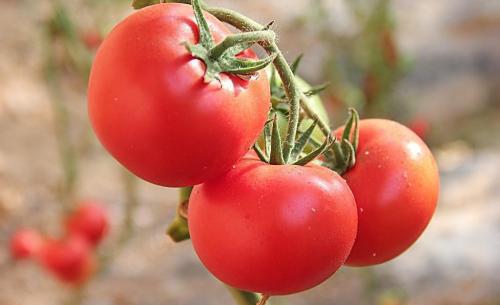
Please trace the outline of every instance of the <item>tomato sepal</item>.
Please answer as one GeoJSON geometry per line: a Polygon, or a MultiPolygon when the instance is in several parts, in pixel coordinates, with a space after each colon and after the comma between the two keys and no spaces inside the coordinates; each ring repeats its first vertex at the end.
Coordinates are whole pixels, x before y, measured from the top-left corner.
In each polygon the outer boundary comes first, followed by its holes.
{"type": "Polygon", "coordinates": [[[272,22],[267,25],[263,30],[239,33],[227,36],[223,41],[216,45],[209,28],[208,23],[203,14],[202,8],[199,0],[192,0],[192,5],[196,21],[199,31],[199,43],[195,44],[188,42],[184,42],[183,44],[192,56],[203,61],[206,67],[204,78],[205,83],[209,83],[214,80],[221,82],[219,75],[221,73],[230,73],[239,76],[256,76],[258,72],[273,62],[277,54],[273,53],[262,59],[254,60],[246,58],[238,58],[237,55],[251,47],[254,44],[260,42],[274,42],[275,38],[275,33],[269,29],[272,22]]]}
{"type": "Polygon", "coordinates": [[[346,126],[340,138],[335,141],[331,147],[331,151],[325,152],[325,160],[322,165],[335,171],[341,175],[343,174],[355,165],[356,159],[356,153],[359,141],[359,116],[356,110],[350,107],[349,112],[349,116],[345,125],[346,126]]]}

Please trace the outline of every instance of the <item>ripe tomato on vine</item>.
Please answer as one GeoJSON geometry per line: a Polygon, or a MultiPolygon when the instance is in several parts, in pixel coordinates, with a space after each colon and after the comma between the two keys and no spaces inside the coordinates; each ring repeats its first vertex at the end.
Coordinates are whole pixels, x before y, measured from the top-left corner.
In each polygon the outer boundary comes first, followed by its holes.
{"type": "MultiPolygon", "coordinates": [[[[437,166],[431,152],[422,140],[414,133],[406,127],[393,121],[377,119],[359,121],[359,142],[355,166],[344,174],[346,180],[355,197],[358,209],[359,223],[357,238],[352,251],[346,263],[355,266],[364,266],[382,263],[397,256],[410,247],[422,233],[431,219],[437,204],[439,189],[439,175],[437,166]]],[[[341,128],[334,132],[337,136],[341,136],[343,129],[341,128]]]]}
{"type": "Polygon", "coordinates": [[[345,181],[336,173],[326,168],[311,163],[305,166],[293,165],[270,165],[259,160],[254,156],[249,155],[241,160],[224,176],[194,187],[190,200],[188,212],[189,227],[194,249],[204,264],[217,278],[230,285],[248,291],[255,291],[270,295],[277,295],[294,293],[314,287],[328,278],[342,265],[349,254],[357,232],[357,216],[354,198],[345,181]]]}
{"type": "MultiPolygon", "coordinates": [[[[198,184],[225,172],[250,149],[261,131],[266,120],[269,107],[270,90],[266,74],[262,70],[246,80],[237,75],[239,70],[224,70],[215,55],[203,61],[192,55],[185,45],[199,46],[203,41],[190,5],[170,3],[154,5],[140,10],[119,23],[104,40],[96,55],[91,72],[88,91],[89,115],[97,136],[110,153],[131,172],[152,183],[173,187],[186,186],[198,184]]],[[[206,21],[214,44],[222,41],[231,33],[223,23],[206,12],[206,21]]],[[[234,62],[249,62],[257,58],[251,50],[241,50],[234,62]]],[[[221,61],[230,59],[221,56],[221,61]]]]}

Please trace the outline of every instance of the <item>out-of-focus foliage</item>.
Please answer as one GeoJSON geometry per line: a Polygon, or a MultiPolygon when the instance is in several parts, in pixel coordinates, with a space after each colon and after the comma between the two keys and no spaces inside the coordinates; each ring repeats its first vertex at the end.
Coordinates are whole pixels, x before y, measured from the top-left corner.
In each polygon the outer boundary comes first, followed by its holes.
{"type": "Polygon", "coordinates": [[[311,10],[304,13],[300,20],[304,27],[314,23],[314,30],[318,40],[322,41],[328,50],[328,55],[322,73],[325,78],[330,80],[332,84],[329,88],[328,99],[338,111],[335,113],[343,113],[346,107],[354,107],[358,109],[362,117],[394,117],[398,115],[394,111],[396,102],[392,98],[393,89],[404,73],[408,68],[408,62],[400,52],[395,37],[394,30],[396,26],[392,13],[390,0],[357,1],[344,1],[350,13],[355,19],[355,31],[347,33],[339,31],[330,24],[332,16],[324,0],[312,0],[310,5],[311,10]]]}

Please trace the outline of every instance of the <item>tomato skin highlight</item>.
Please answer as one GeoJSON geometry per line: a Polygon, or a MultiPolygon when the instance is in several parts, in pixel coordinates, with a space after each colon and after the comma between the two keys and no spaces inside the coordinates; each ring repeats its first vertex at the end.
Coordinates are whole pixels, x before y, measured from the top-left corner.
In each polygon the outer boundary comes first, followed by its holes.
{"type": "MultiPolygon", "coordinates": [[[[173,187],[188,186],[198,184],[224,173],[248,151],[258,137],[265,123],[270,105],[270,92],[268,80],[264,71],[259,72],[257,79],[244,80],[232,75],[220,74],[221,82],[216,81],[206,84],[203,80],[205,69],[204,63],[190,55],[182,42],[197,43],[198,32],[191,5],[169,3],[149,6],[136,12],[117,25],[103,42],[96,55],[89,82],[88,97],[89,116],[96,135],[109,152],[124,166],[139,177],[156,184],[173,187]]],[[[215,41],[219,42],[231,32],[227,27],[211,15],[205,13],[215,41]]],[[[244,51],[241,56],[255,59],[253,51],[244,51]]]]}
{"type": "Polygon", "coordinates": [[[66,221],[66,226],[67,230],[70,235],[79,235],[88,241],[91,246],[96,246],[104,237],[108,231],[109,223],[108,217],[106,211],[100,203],[92,201],[82,201],[74,213],[69,216],[66,221]]]}
{"type": "Polygon", "coordinates": [[[41,265],[60,280],[69,284],[76,285],[82,284],[88,280],[90,276],[95,272],[96,262],[91,252],[90,246],[86,240],[80,236],[76,235],[60,240],[50,240],[46,241],[39,254],[38,259],[41,265]]]}
{"type": "MultiPolygon", "coordinates": [[[[435,210],[439,192],[439,174],[437,165],[431,152],[425,144],[416,134],[406,127],[393,121],[378,119],[360,120],[359,129],[359,144],[356,163],[354,167],[343,175],[354,195],[358,209],[358,232],[354,246],[346,264],[352,266],[365,266],[379,264],[394,258],[406,250],[417,240],[429,223],[435,210]]],[[[341,128],[334,133],[339,137],[342,132],[341,128]]]]}
{"type": "Polygon", "coordinates": [[[43,238],[40,233],[34,230],[30,229],[20,229],[13,234],[10,240],[10,250],[12,258],[17,259],[15,260],[26,259],[35,256],[43,245],[43,238]]]}
{"type": "Polygon", "coordinates": [[[247,291],[259,292],[270,295],[281,295],[294,293],[314,287],[328,278],[343,264],[349,253],[353,244],[357,228],[357,216],[354,198],[347,185],[341,177],[328,169],[314,165],[301,166],[289,165],[269,165],[248,155],[224,176],[194,187],[189,203],[188,214],[189,229],[195,251],[209,271],[226,284],[247,291]]]}

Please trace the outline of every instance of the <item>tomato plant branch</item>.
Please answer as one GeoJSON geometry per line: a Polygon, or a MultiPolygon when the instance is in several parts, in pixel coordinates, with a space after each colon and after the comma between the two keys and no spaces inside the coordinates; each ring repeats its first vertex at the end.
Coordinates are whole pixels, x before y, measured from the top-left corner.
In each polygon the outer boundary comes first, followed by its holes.
{"type": "MultiPolygon", "coordinates": [[[[276,43],[259,42],[269,54],[276,54],[274,64],[283,83],[286,95],[290,102],[290,110],[289,123],[287,131],[287,136],[284,144],[283,151],[285,161],[287,161],[294,146],[295,142],[295,137],[298,126],[300,105],[304,109],[305,113],[314,120],[318,122],[318,126],[327,137],[331,134],[330,128],[309,106],[307,102],[308,98],[300,91],[295,80],[294,74],[276,43]]],[[[225,8],[201,6],[210,13],[220,20],[229,24],[244,32],[253,31],[261,31],[267,27],[239,13],[225,8]]],[[[180,2],[189,3],[189,1],[178,1],[180,2]]]]}

